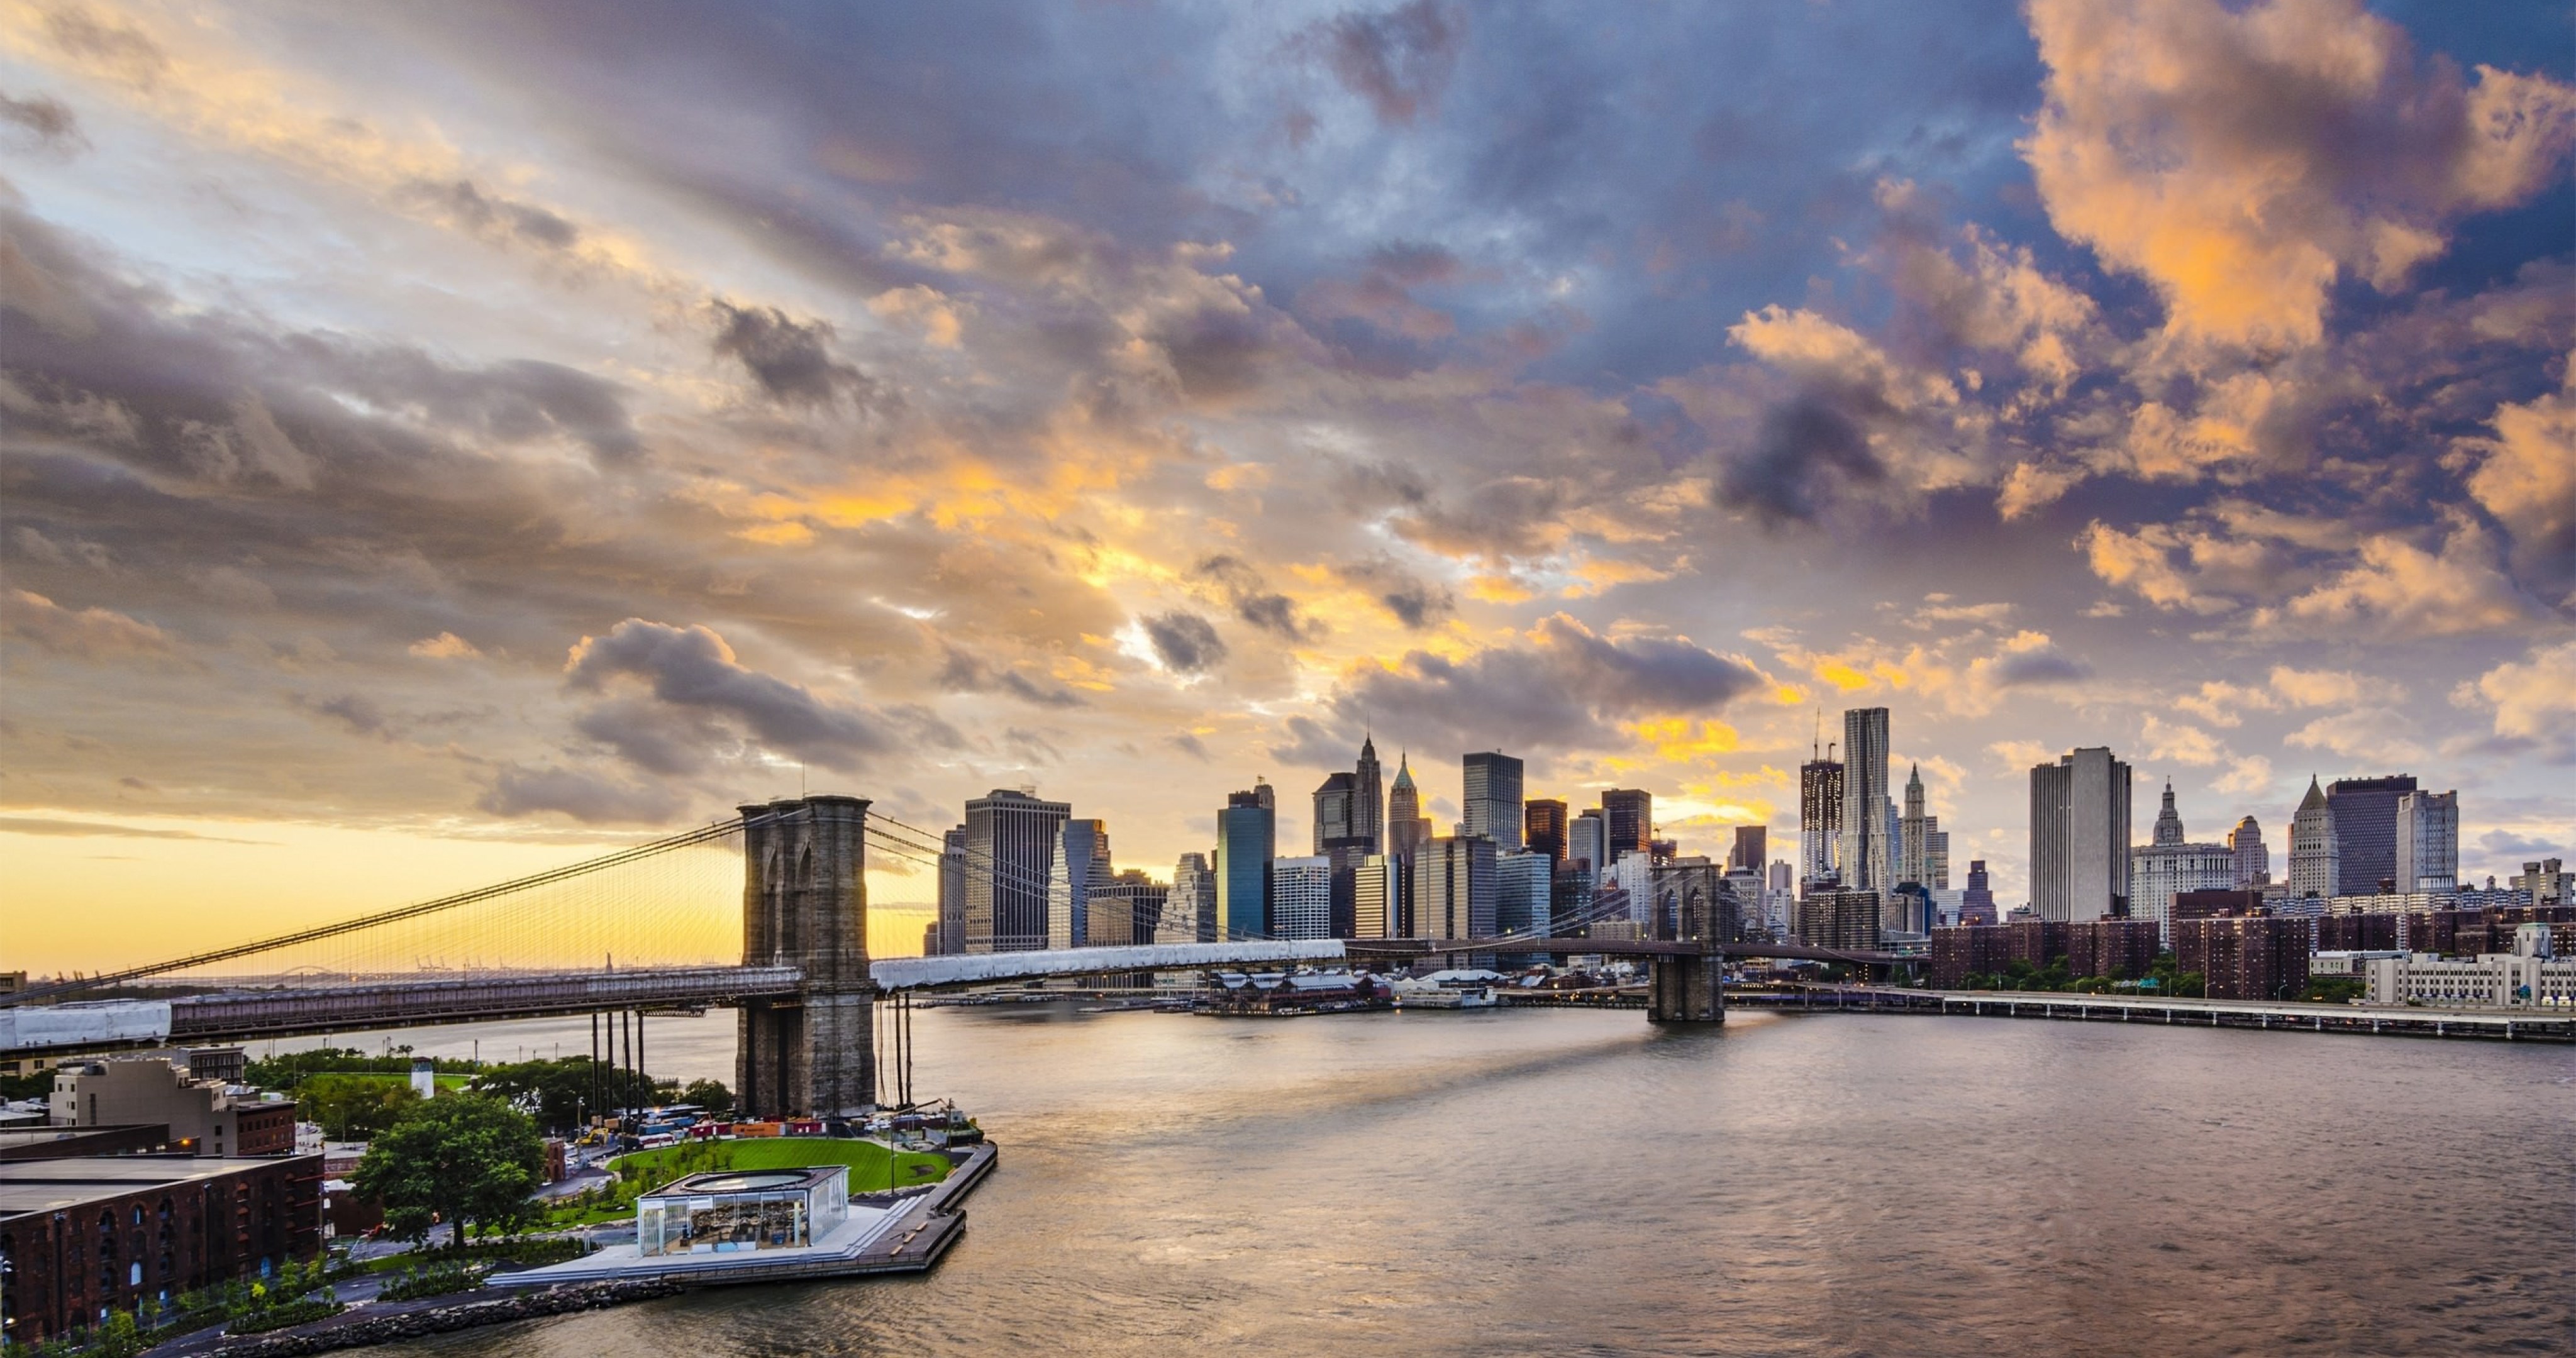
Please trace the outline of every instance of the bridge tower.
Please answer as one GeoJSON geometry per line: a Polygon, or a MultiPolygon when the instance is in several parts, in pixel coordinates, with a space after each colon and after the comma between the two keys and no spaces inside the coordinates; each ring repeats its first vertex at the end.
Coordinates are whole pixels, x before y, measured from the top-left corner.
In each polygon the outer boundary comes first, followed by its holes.
{"type": "Polygon", "coordinates": [[[1656,871],[1656,919],[1661,929],[1670,929],[1673,941],[1701,943],[1702,951],[1689,955],[1653,957],[1649,964],[1648,1019],[1656,1023],[1724,1023],[1725,1013],[1723,990],[1725,911],[1707,874],[1656,871]]]}
{"type": "Polygon", "coordinates": [[[864,832],[869,801],[847,796],[817,795],[742,807],[745,852],[744,965],[801,967],[804,983],[792,999],[750,1001],[740,1010],[737,1067],[738,1104],[746,1118],[850,1116],[876,1103],[873,1011],[875,996],[867,959],[864,832]]]}

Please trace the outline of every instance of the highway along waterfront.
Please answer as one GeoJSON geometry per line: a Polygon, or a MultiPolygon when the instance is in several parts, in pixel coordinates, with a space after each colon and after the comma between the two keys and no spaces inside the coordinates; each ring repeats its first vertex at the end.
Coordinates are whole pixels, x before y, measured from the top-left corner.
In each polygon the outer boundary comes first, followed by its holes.
{"type": "MultiPolygon", "coordinates": [[[[2576,1248],[2566,1208],[2576,1188],[2576,1065],[2558,1045],[2282,1038],[2257,1031],[1956,1017],[1734,1013],[1723,1027],[1653,1029],[1632,1012],[1561,1009],[1351,1014],[1290,1023],[1223,1023],[1149,1012],[1085,1013],[1072,1003],[921,1011],[916,1087],[972,1109],[1001,1148],[1000,1168],[971,1198],[966,1233],[935,1271],[907,1278],[728,1288],[376,1350],[440,1355],[1173,1353],[1196,1352],[2023,1354],[2505,1353],[2560,1350],[2576,1321],[2576,1248]]],[[[732,1068],[732,1016],[654,1019],[655,1073],[722,1078],[732,1068]]],[[[548,1024],[479,1029],[485,1054],[560,1040],[548,1024]]],[[[395,1036],[434,1051],[468,1040],[453,1028],[395,1036]]]]}

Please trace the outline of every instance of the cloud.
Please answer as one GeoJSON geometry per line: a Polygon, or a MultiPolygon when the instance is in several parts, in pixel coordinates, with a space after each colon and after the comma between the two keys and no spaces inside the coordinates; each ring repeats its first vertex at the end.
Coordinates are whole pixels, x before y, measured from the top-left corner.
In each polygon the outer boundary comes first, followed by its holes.
{"type": "Polygon", "coordinates": [[[684,810],[686,802],[678,793],[657,784],[626,782],[597,773],[554,766],[529,767],[507,763],[496,770],[491,787],[475,802],[479,810],[511,819],[554,811],[585,823],[668,824],[684,810]]]}
{"type": "Polygon", "coordinates": [[[2494,547],[2484,528],[2457,522],[2437,551],[2429,551],[2398,534],[2373,535],[2362,541],[2357,562],[2329,580],[2275,608],[2258,611],[2256,627],[2277,625],[2308,634],[2383,636],[2390,627],[2418,636],[2455,636],[2510,629],[2530,621],[2536,612],[2500,571],[2494,547]]]}
{"type": "Polygon", "coordinates": [[[65,157],[91,145],[80,129],[78,118],[71,108],[51,96],[38,95],[22,100],[0,91],[0,126],[11,130],[12,139],[29,148],[65,157]]]}
{"type": "Polygon", "coordinates": [[[814,407],[830,405],[845,393],[864,407],[876,393],[876,384],[856,367],[833,358],[828,345],[836,330],[823,320],[798,322],[776,307],[742,306],[721,298],[709,304],[720,327],[712,348],[717,355],[737,359],[769,397],[783,405],[814,407]]]}
{"type": "Polygon", "coordinates": [[[441,181],[415,180],[403,186],[399,194],[430,208],[467,233],[496,243],[530,245],[549,250],[567,250],[579,243],[582,232],[576,224],[547,209],[488,192],[469,179],[441,181]]]}
{"type": "Polygon", "coordinates": [[[1426,581],[1388,560],[1382,558],[1339,567],[1336,573],[1348,584],[1367,591],[1403,626],[1417,631],[1437,624],[1456,613],[1456,598],[1447,587],[1426,581]]]}
{"type": "Polygon", "coordinates": [[[2168,723],[2151,713],[2146,717],[2141,739],[2145,758],[2200,767],[2215,766],[2230,756],[2223,743],[2199,728],[2185,724],[2168,723]]]}
{"type": "Polygon", "coordinates": [[[1450,749],[1491,748],[1498,739],[1514,747],[1565,749],[1612,739],[1615,725],[1652,718],[1715,714],[1736,698],[1768,686],[1760,672],[1740,657],[1721,655],[1679,638],[1605,636],[1560,612],[1540,621],[1522,639],[1525,644],[1489,648],[1460,661],[1420,650],[1407,652],[1393,669],[1366,664],[1347,675],[1332,704],[1345,723],[1366,720],[1380,728],[1438,732],[1450,749]]]}
{"type": "Polygon", "coordinates": [[[2507,830],[2499,829],[2489,831],[2480,836],[2477,842],[2490,855],[2536,858],[2561,854],[2561,843],[2516,834],[2507,830]]]}
{"type": "Polygon", "coordinates": [[[2470,213],[2517,204],[2542,187],[2576,135],[2576,92],[2547,78],[2481,68],[2467,81],[2446,61],[2420,63],[2401,29],[2349,0],[2268,0],[2232,9],[2212,0],[2034,0],[2026,9],[2046,72],[2041,109],[2021,147],[2051,221],[2063,235],[2092,246],[2108,266],[2144,276],[2167,304],[2169,333],[2188,340],[2247,345],[2308,345],[2320,341],[2330,291],[2340,278],[2360,278],[2393,292],[2416,265],[2443,252],[2451,224],[2470,213]]]}
{"type": "Polygon", "coordinates": [[[1296,602],[1284,594],[1269,590],[1262,573],[1236,556],[1221,554],[1201,559],[1193,574],[1212,583],[1242,621],[1296,644],[1320,639],[1330,630],[1319,620],[1301,618],[1296,602]]]}
{"type": "Polygon", "coordinates": [[[2525,660],[2504,662],[2455,688],[2450,697],[2455,706],[2492,709],[2494,735],[2511,739],[2538,742],[2551,757],[2561,761],[2576,760],[2576,640],[2533,648],[2525,660]]]}
{"type": "Polygon", "coordinates": [[[317,698],[302,694],[292,695],[290,701],[297,707],[318,716],[330,718],[354,734],[391,739],[393,734],[386,714],[375,700],[363,694],[346,692],[326,697],[317,698]]]}
{"type": "Polygon", "coordinates": [[[1142,617],[1139,621],[1154,654],[1164,667],[1179,674],[1200,674],[1211,670],[1225,658],[1228,650],[1213,626],[1205,619],[1187,612],[1173,612],[1142,617]]]}
{"type": "MultiPolygon", "coordinates": [[[[2563,605],[2576,604],[2576,391],[2563,389],[2524,403],[2499,406],[2492,419],[2493,439],[2461,439],[2455,458],[2475,461],[2465,481],[2470,492],[2512,534],[2512,561],[2523,578],[2563,605]]],[[[2566,365],[2565,381],[2576,383],[2576,355],[2566,365]]]]}
{"type": "Polygon", "coordinates": [[[1372,12],[1350,11],[1316,24],[1300,33],[1296,44],[1322,60],[1349,92],[1368,102],[1382,124],[1409,124],[1435,103],[1450,79],[1464,35],[1461,17],[1435,0],[1418,0],[1394,9],[1372,12]]]}
{"type": "Polygon", "coordinates": [[[577,691],[602,692],[623,680],[643,683],[656,701],[685,712],[739,722],[756,739],[778,751],[836,768],[853,769],[902,748],[907,738],[922,735],[920,720],[905,723],[917,729],[908,733],[886,714],[828,702],[804,687],[746,668],[720,635],[701,625],[682,627],[630,617],[601,637],[585,637],[570,651],[566,684],[577,691]]]}
{"type": "Polygon", "coordinates": [[[2092,666],[2058,647],[2046,634],[2026,630],[2007,640],[2001,652],[1989,661],[1981,661],[1971,668],[1985,667],[1984,674],[1995,686],[2005,688],[2028,685],[2070,682],[2092,677],[2092,666]]]}
{"type": "Polygon", "coordinates": [[[1009,667],[996,665],[958,646],[943,644],[944,662],[935,682],[947,692],[1004,692],[1040,706],[1066,708],[1085,705],[1085,698],[1060,684],[1042,684],[1009,667]]]}
{"type": "Polygon", "coordinates": [[[2414,726],[2405,715],[2388,708],[2359,708],[2318,718],[2283,738],[2288,745],[2331,752],[2363,763],[2396,764],[2416,759],[2423,753],[2421,747],[2403,734],[2414,726]]]}
{"type": "Polygon", "coordinates": [[[48,597],[12,588],[0,602],[0,626],[7,634],[61,656],[102,664],[171,657],[178,651],[176,641],[161,628],[109,609],[94,606],[76,612],[57,605],[48,597]]]}
{"type": "Polygon", "coordinates": [[[113,837],[195,841],[244,845],[275,846],[275,841],[232,838],[179,830],[144,828],[97,822],[8,815],[0,815],[0,833],[68,837],[113,837]]]}
{"type": "Polygon", "coordinates": [[[1356,744],[1325,728],[1322,723],[1306,716],[1292,716],[1284,723],[1287,740],[1265,746],[1265,752],[1271,760],[1286,766],[1335,770],[1348,766],[1356,755],[1356,744]]]}
{"type": "Polygon", "coordinates": [[[443,631],[434,636],[413,642],[407,649],[409,654],[420,657],[438,659],[456,659],[479,658],[483,653],[471,643],[448,631],[443,631]]]}

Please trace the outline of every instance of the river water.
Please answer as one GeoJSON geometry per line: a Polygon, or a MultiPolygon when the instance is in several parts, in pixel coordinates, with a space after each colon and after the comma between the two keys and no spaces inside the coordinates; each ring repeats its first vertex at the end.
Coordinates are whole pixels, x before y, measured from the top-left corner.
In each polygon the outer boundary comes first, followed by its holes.
{"type": "MultiPolygon", "coordinates": [[[[1550,1010],[1230,1020],[1138,1013],[1083,1015],[1068,1005],[919,1012],[917,1089],[954,1093],[1000,1143],[999,1171],[969,1199],[970,1229],[940,1267],[920,1278],[736,1289],[429,1341],[399,1351],[443,1355],[741,1354],[1600,1353],[1747,1354],[2390,1354],[2567,1352],[2576,1339],[2576,1059],[2554,1047],[1964,1018],[1736,1014],[1719,1030],[1654,1029],[1638,1013],[1550,1010]]],[[[730,1017],[655,1020],[645,1056],[656,1074],[731,1078],[730,1017]]],[[[486,1057],[509,1045],[587,1051],[587,1025],[504,1024],[480,1030],[486,1057]]],[[[422,1049],[463,1054],[469,1040],[452,1028],[409,1035],[422,1049]]]]}

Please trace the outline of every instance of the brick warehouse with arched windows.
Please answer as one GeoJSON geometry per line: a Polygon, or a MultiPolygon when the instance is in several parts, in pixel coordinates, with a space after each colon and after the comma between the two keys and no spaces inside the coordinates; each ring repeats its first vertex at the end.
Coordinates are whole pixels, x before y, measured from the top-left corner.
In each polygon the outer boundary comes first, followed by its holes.
{"type": "Polygon", "coordinates": [[[35,1343],[102,1320],[110,1311],[132,1311],[145,1300],[167,1301],[183,1292],[234,1279],[266,1276],[290,1261],[310,1260],[321,1252],[321,1155],[248,1159],[123,1156],[21,1161],[0,1164],[0,1249],[11,1265],[0,1281],[0,1313],[11,1344],[35,1343]]]}

